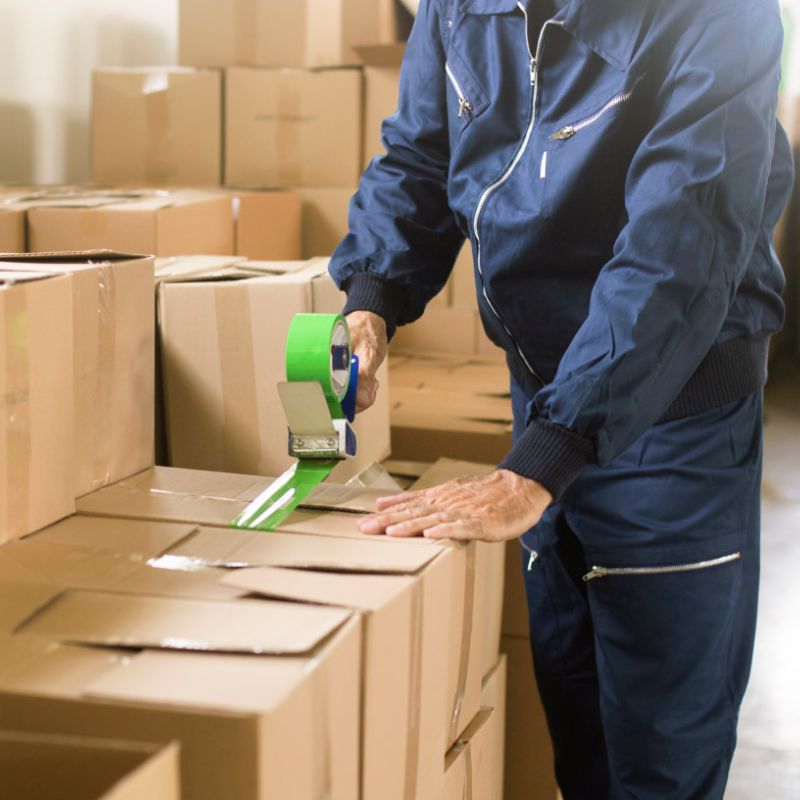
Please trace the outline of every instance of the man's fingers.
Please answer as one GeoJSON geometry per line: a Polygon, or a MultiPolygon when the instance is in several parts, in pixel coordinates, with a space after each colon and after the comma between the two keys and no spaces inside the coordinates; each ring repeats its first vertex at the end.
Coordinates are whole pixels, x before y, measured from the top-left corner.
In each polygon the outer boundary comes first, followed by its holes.
{"type": "Polygon", "coordinates": [[[387,536],[394,537],[410,537],[420,535],[427,529],[448,521],[447,515],[440,512],[424,516],[418,517],[388,526],[385,531],[387,536]]]}
{"type": "Polygon", "coordinates": [[[373,378],[364,380],[363,381],[360,377],[356,397],[356,409],[358,413],[371,407],[375,402],[379,386],[378,381],[373,378]]]}
{"type": "Polygon", "coordinates": [[[425,538],[433,540],[451,539],[459,541],[483,540],[488,541],[491,539],[485,535],[484,527],[478,520],[474,519],[449,521],[440,523],[432,527],[425,529],[423,533],[425,538]]]}
{"type": "Polygon", "coordinates": [[[360,521],[358,525],[359,529],[364,533],[376,534],[384,532],[390,526],[413,519],[429,515],[432,510],[430,506],[424,505],[415,505],[411,504],[402,510],[394,510],[369,516],[360,521]]]}

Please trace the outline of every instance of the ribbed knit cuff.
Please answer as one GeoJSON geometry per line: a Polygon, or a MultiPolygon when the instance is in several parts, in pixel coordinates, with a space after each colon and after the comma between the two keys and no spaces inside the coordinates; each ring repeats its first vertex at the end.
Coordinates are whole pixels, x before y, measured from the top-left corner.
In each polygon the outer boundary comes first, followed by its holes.
{"type": "Polygon", "coordinates": [[[387,335],[390,340],[394,334],[397,326],[397,320],[403,310],[405,299],[403,290],[394,283],[372,273],[359,273],[354,275],[346,281],[343,287],[347,295],[346,305],[343,311],[344,315],[357,311],[368,311],[376,314],[385,320],[387,328],[387,335]]]}
{"type": "Polygon", "coordinates": [[[547,422],[541,419],[533,419],[510,453],[499,467],[536,481],[546,488],[553,496],[554,500],[558,500],[582,470],[596,459],[593,445],[586,439],[561,427],[547,422]]]}

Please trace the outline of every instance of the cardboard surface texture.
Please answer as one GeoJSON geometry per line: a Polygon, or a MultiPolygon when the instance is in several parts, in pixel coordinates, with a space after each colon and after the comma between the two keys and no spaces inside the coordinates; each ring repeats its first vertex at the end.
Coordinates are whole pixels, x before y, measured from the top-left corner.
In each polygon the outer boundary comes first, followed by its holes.
{"type": "Polygon", "coordinates": [[[502,636],[501,649],[508,659],[505,779],[504,783],[506,800],[529,800],[532,796],[545,800],[556,800],[558,792],[554,771],[552,746],[543,710],[536,686],[528,638],[502,636]]]}
{"type": "Polygon", "coordinates": [[[225,150],[225,181],[228,186],[261,188],[267,186],[309,187],[320,186],[349,188],[355,186],[360,175],[362,160],[363,75],[359,70],[348,69],[316,71],[237,68],[229,68],[226,73],[225,150]]]}
{"type": "MultiPolygon", "coordinates": [[[[292,464],[288,455],[286,422],[276,386],[285,379],[285,336],[293,315],[303,312],[338,313],[344,300],[327,273],[327,260],[319,259],[305,263],[277,262],[247,263],[247,270],[262,270],[262,277],[239,280],[202,280],[161,284],[159,295],[159,318],[169,456],[172,466],[278,476],[292,464]]],[[[386,368],[378,376],[385,388],[375,406],[357,417],[354,427],[358,440],[358,455],[337,467],[332,480],[345,481],[373,461],[384,459],[389,453],[389,398],[386,389],[386,368]]]]}
{"type": "Polygon", "coordinates": [[[233,222],[230,198],[221,192],[193,190],[158,191],[152,190],[137,190],[126,193],[84,194],[34,198],[28,204],[28,247],[33,252],[78,251],[103,248],[123,252],[162,256],[231,254],[233,250],[233,222]]]}
{"type": "Polygon", "coordinates": [[[477,462],[499,463],[512,448],[512,418],[507,369],[502,363],[486,359],[441,357],[431,354],[392,359],[390,365],[392,380],[392,405],[393,457],[400,459],[433,461],[441,457],[477,462]]]}
{"type": "MultiPolygon", "coordinates": [[[[476,542],[477,573],[481,576],[484,595],[483,600],[476,608],[476,614],[473,625],[479,625],[482,630],[480,638],[482,645],[479,664],[480,674],[482,678],[495,668],[499,653],[503,613],[504,583],[506,576],[506,561],[507,545],[503,543],[476,542]]],[[[481,475],[491,472],[494,468],[490,465],[444,459],[439,459],[436,463],[429,467],[410,488],[412,491],[433,487],[461,477],[481,475]]]]}
{"type": "Polygon", "coordinates": [[[180,741],[184,800],[217,800],[221,797],[254,800],[288,797],[316,800],[321,796],[345,800],[358,796],[359,742],[360,625],[347,611],[254,600],[230,603],[67,591],[18,626],[22,631],[0,641],[0,724],[20,730],[130,739],[136,741],[180,741]]]}
{"type": "Polygon", "coordinates": [[[0,795],[6,800],[144,800],[180,800],[179,749],[176,744],[162,745],[66,736],[29,734],[0,730],[0,795]]]}
{"type": "Polygon", "coordinates": [[[301,198],[297,191],[287,190],[257,191],[231,190],[235,231],[235,254],[251,259],[271,261],[289,261],[302,259],[301,198]]]}
{"type": "Polygon", "coordinates": [[[3,263],[0,268],[31,271],[43,270],[71,275],[74,343],[74,452],[72,468],[74,493],[77,497],[141,471],[153,464],[154,408],[154,358],[153,259],[110,252],[92,252],[49,259],[47,255],[21,256],[3,263]]]}
{"type": "Polygon", "coordinates": [[[322,3],[317,0],[294,0],[290,3],[273,0],[241,0],[237,2],[221,3],[214,0],[179,0],[179,59],[181,64],[192,66],[230,66],[244,64],[253,66],[284,67],[308,66],[313,67],[355,65],[360,63],[352,46],[367,43],[390,42],[407,33],[411,23],[408,14],[398,8],[393,0],[334,0],[322,3]],[[214,30],[214,36],[209,36],[209,30],[214,30]]]}
{"type": "Polygon", "coordinates": [[[0,349],[0,543],[30,533],[74,512],[73,453],[73,329],[72,278],[67,275],[4,271],[0,263],[0,329],[3,333],[0,349]]]}
{"type": "Polygon", "coordinates": [[[25,235],[25,214],[23,210],[5,207],[0,203],[0,253],[14,253],[25,252],[26,248],[25,235]]]}
{"type": "Polygon", "coordinates": [[[476,800],[493,800],[497,795],[493,794],[496,782],[496,753],[500,727],[492,709],[485,708],[480,710],[445,758],[445,788],[442,796],[443,800],[462,800],[467,797],[476,800]]]}
{"type": "Polygon", "coordinates": [[[507,657],[502,654],[492,669],[483,680],[480,706],[492,708],[493,718],[491,722],[493,729],[490,743],[487,749],[485,771],[484,797],[503,800],[505,748],[507,686],[507,657]]]}
{"type": "Polygon", "coordinates": [[[304,258],[311,258],[319,256],[330,256],[348,232],[348,215],[350,200],[355,191],[355,188],[306,187],[298,190],[302,199],[302,249],[304,258]]]}
{"type": "Polygon", "coordinates": [[[220,71],[161,67],[157,68],[107,68],[94,70],[92,84],[92,181],[100,185],[209,186],[220,185],[222,177],[222,77],[220,71]]]}

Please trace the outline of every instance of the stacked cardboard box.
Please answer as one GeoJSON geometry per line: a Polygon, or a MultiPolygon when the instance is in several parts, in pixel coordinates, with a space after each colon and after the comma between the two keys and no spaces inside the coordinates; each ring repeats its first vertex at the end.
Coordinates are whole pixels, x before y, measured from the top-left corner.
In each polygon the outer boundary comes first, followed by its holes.
{"type": "MultiPolygon", "coordinates": [[[[482,706],[507,709],[502,727],[505,731],[504,740],[501,744],[500,771],[504,773],[504,795],[507,800],[527,800],[532,797],[553,800],[559,797],[554,773],[552,747],[546,720],[536,687],[529,641],[529,620],[521,569],[529,562],[529,556],[516,538],[496,547],[503,554],[494,556],[495,568],[504,573],[494,577],[494,584],[503,594],[502,620],[497,632],[499,648],[502,652],[501,663],[484,678],[482,706]],[[499,695],[506,695],[505,703],[499,703],[499,695]]],[[[443,458],[425,469],[411,488],[428,488],[458,477],[485,474],[494,468],[489,465],[443,458]]],[[[420,467],[396,464],[395,468],[415,470],[420,467]]]]}
{"type": "Polygon", "coordinates": [[[64,736],[40,735],[0,730],[0,796],[12,800],[129,800],[146,797],[150,800],[180,800],[177,744],[161,746],[133,742],[64,736]]]}
{"type": "MultiPolygon", "coordinates": [[[[161,270],[162,281],[159,291],[159,329],[169,463],[175,466],[268,475],[280,475],[292,462],[286,452],[286,426],[276,386],[284,377],[285,336],[292,318],[296,313],[337,313],[345,302],[328,275],[326,258],[302,262],[237,262],[222,270],[220,262],[207,262],[210,272],[205,274],[196,260],[170,262],[170,277],[161,270]]],[[[379,375],[385,388],[375,406],[357,417],[354,427],[358,441],[358,456],[338,466],[333,479],[343,482],[373,461],[381,461],[389,455],[389,397],[385,367],[379,375]]]]}
{"type": "Polygon", "coordinates": [[[390,361],[392,391],[391,410],[393,457],[399,459],[431,461],[444,457],[471,461],[499,463],[512,448],[512,418],[507,368],[498,360],[473,357],[417,354],[404,356],[393,356],[390,361]]]}

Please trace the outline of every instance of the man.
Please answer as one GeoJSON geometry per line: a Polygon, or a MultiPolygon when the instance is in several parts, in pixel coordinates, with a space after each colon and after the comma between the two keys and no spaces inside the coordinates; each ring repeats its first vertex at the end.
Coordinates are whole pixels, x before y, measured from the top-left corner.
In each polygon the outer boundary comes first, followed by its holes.
{"type": "Polygon", "coordinates": [[[369,165],[350,208],[350,231],[332,259],[331,273],[348,294],[346,310],[362,365],[360,405],[367,408],[378,390],[374,377],[396,325],[413,321],[444,284],[464,237],[472,243],[481,315],[489,337],[506,350],[511,375],[516,437],[513,450],[493,474],[382,501],[378,513],[361,524],[365,533],[436,538],[501,540],[520,536],[537,678],[554,742],[557,774],[565,800],[616,798],[721,799],[735,743],[737,714],[749,673],[757,598],[762,395],[769,335],[783,324],[782,275],[771,242],[793,179],[788,143],[775,118],[782,33],[777,0],[435,0],[422,0],[402,70],[399,109],[383,126],[386,155],[369,165]]]}

